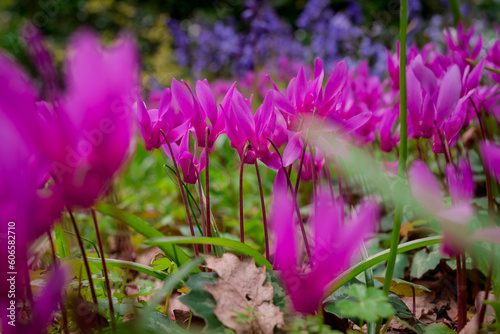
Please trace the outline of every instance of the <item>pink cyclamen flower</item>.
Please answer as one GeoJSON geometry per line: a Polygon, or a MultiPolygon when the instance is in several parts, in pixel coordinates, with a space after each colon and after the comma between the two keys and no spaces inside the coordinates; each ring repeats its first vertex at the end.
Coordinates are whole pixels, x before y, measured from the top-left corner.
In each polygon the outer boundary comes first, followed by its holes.
{"type": "MultiPolygon", "coordinates": [[[[496,41],[493,45],[488,51],[487,56],[488,66],[493,68],[496,69],[500,69],[500,41],[496,41]]],[[[489,75],[495,82],[500,83],[500,74],[492,72],[488,72],[489,75]]]]}
{"type": "MultiPolygon", "coordinates": [[[[183,181],[190,184],[195,184],[198,179],[199,175],[205,168],[206,161],[205,159],[206,149],[203,147],[199,160],[196,152],[198,147],[196,140],[194,143],[194,154],[191,153],[189,149],[190,133],[192,130],[187,129],[178,144],[174,142],[170,144],[175,158],[182,171],[183,177],[183,181]]],[[[170,150],[165,143],[162,147],[167,156],[171,158],[170,150]]]]}
{"type": "Polygon", "coordinates": [[[147,110],[146,106],[140,96],[134,105],[139,125],[139,129],[144,140],[146,149],[149,150],[157,149],[165,143],[165,139],[159,130],[163,130],[169,142],[174,142],[180,139],[185,132],[190,128],[190,119],[183,114],[175,105],[172,100],[172,94],[170,89],[165,88],[157,108],[147,110]]]}
{"type": "Polygon", "coordinates": [[[435,74],[424,64],[421,57],[417,56],[407,69],[408,107],[409,115],[414,128],[414,137],[430,138],[441,126],[455,108],[458,102],[462,88],[459,68],[455,64],[446,72],[443,78],[439,81],[435,74]]]}
{"type": "Polygon", "coordinates": [[[83,30],[75,35],[70,44],[65,74],[66,94],[62,97],[58,115],[58,120],[62,134],[61,139],[62,144],[53,164],[53,173],[57,184],[63,191],[66,205],[71,206],[75,205],[85,207],[91,206],[96,200],[108,190],[112,179],[130,156],[135,127],[132,115],[132,107],[139,81],[139,67],[137,47],[132,38],[125,36],[109,48],[103,46],[96,34],[83,30]]]}
{"type": "Polygon", "coordinates": [[[255,159],[259,159],[268,167],[276,170],[281,167],[281,162],[278,153],[269,150],[270,144],[267,139],[271,137],[274,132],[276,124],[276,114],[274,100],[275,94],[272,90],[267,93],[262,104],[256,111],[255,115],[252,114],[251,101],[247,99],[235,88],[228,97],[230,103],[222,106],[226,120],[226,132],[231,142],[231,146],[237,150],[242,161],[249,164],[253,164],[255,159]],[[247,152],[244,151],[247,144],[247,152]]]}
{"type": "Polygon", "coordinates": [[[465,160],[460,161],[458,169],[453,166],[448,166],[446,170],[447,179],[449,184],[449,191],[452,198],[452,203],[451,207],[446,207],[439,184],[435,176],[422,161],[415,161],[409,170],[408,175],[409,182],[413,195],[419,204],[428,212],[435,216],[441,224],[443,231],[443,252],[451,256],[459,254],[464,251],[466,244],[466,239],[467,235],[465,226],[474,215],[474,209],[471,203],[474,193],[474,183],[470,166],[465,160]]]}
{"type": "Polygon", "coordinates": [[[482,36],[478,37],[474,45],[471,44],[473,38],[475,33],[475,28],[473,24],[467,31],[464,27],[463,22],[460,22],[455,33],[449,30],[445,31],[444,36],[445,41],[448,47],[449,53],[453,54],[454,53],[458,54],[465,64],[466,59],[470,59],[474,60],[478,57],[482,47],[482,36]]]}
{"type": "Polygon", "coordinates": [[[325,88],[322,87],[324,76],[323,63],[318,57],[315,62],[314,75],[314,79],[308,79],[303,68],[300,69],[296,77],[291,79],[285,93],[281,93],[275,84],[273,83],[275,93],[275,103],[277,108],[281,111],[283,116],[286,120],[288,129],[296,132],[302,123],[302,128],[307,128],[308,124],[303,121],[309,122],[314,117],[321,122],[330,112],[337,112],[341,107],[342,95],[347,79],[347,65],[343,61],[336,64],[326,83],[325,88]]]}
{"type": "Polygon", "coordinates": [[[272,223],[271,227],[275,237],[275,250],[274,268],[281,272],[281,277],[290,296],[295,310],[299,312],[312,314],[316,312],[326,293],[329,285],[339,274],[348,269],[353,257],[358,251],[364,239],[374,232],[378,217],[378,209],[376,204],[368,202],[361,206],[357,212],[356,217],[348,220],[342,226],[340,214],[342,212],[338,203],[330,203],[330,196],[322,193],[318,198],[312,224],[312,228],[314,232],[312,242],[312,255],[309,268],[301,268],[302,258],[303,253],[299,250],[296,233],[297,227],[294,219],[293,204],[286,191],[286,186],[278,181],[275,186],[272,223]]]}
{"type": "MultiPolygon", "coordinates": [[[[199,146],[211,148],[220,134],[224,133],[225,127],[225,121],[222,110],[218,108],[216,100],[207,80],[197,81],[196,86],[196,96],[186,82],[181,83],[173,78],[171,86],[173,97],[177,105],[183,113],[189,117],[196,136],[197,141],[199,146]],[[208,143],[205,143],[206,130],[207,126],[209,130],[208,143]],[[208,118],[209,123],[206,122],[208,118]]],[[[229,91],[235,88],[233,84],[229,91]]],[[[221,102],[224,104],[228,102],[221,102]]]]}

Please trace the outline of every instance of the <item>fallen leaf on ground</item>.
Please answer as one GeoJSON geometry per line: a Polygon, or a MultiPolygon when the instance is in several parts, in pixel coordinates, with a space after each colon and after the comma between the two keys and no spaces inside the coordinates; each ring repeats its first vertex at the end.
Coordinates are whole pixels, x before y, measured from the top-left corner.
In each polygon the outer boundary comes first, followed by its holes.
{"type": "Polygon", "coordinates": [[[216,284],[204,284],[203,286],[206,291],[210,292],[216,301],[216,306],[213,310],[218,319],[226,326],[234,330],[237,334],[244,333],[272,333],[275,326],[281,328],[284,324],[284,316],[279,307],[273,304],[273,288],[270,281],[263,285],[266,278],[266,270],[264,266],[256,268],[254,258],[248,257],[242,261],[233,254],[225,253],[222,258],[210,256],[205,256],[206,266],[217,273],[218,279],[216,284]]]}

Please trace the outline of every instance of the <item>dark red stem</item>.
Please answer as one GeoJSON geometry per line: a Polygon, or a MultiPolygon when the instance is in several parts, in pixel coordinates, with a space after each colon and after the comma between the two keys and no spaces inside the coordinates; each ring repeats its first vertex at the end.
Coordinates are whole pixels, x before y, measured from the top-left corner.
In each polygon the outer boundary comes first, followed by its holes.
{"type": "Polygon", "coordinates": [[[70,216],[77,239],[82,256],[83,260],[87,273],[92,297],[94,304],[98,307],[97,299],[95,290],[93,282],[92,276],[86,254],[81,237],[80,233],[78,228],[73,214],[70,208],[68,207],[67,209],[70,216]]]}
{"type": "MultiPolygon", "coordinates": [[[[294,206],[301,230],[301,232],[308,257],[309,258],[311,258],[311,253],[306,233],[303,221],[301,216],[300,211],[295,193],[290,180],[289,174],[286,169],[287,168],[282,167],[285,173],[287,181],[288,187],[292,195],[292,197],[294,201],[294,206]]],[[[270,142],[274,149],[278,154],[280,158],[281,164],[283,166],[283,162],[282,157],[277,147],[274,142],[270,139],[266,139],[270,142]]]]}
{"type": "MultiPolygon", "coordinates": [[[[201,214],[202,222],[202,228],[203,236],[206,237],[207,230],[206,229],[205,210],[205,205],[203,201],[203,196],[201,182],[200,175],[198,175],[198,181],[197,179],[198,188],[200,203],[201,214]]],[[[207,244],[204,244],[204,253],[208,255],[208,249],[207,244]]]]}
{"type": "Polygon", "coordinates": [[[457,254],[456,259],[457,271],[457,291],[458,313],[458,317],[457,332],[461,331],[465,324],[465,315],[463,311],[463,299],[462,276],[463,274],[462,269],[461,256],[457,254]]]}
{"type": "MultiPolygon", "coordinates": [[[[245,158],[248,148],[248,144],[245,144],[241,158],[240,172],[239,179],[239,202],[240,234],[240,240],[243,244],[244,242],[244,226],[243,199],[243,178],[244,162],[245,158]]],[[[241,256],[242,260],[244,257],[242,254],[241,256]]]]}
{"type": "MultiPolygon", "coordinates": [[[[174,166],[178,180],[182,198],[184,203],[186,213],[191,234],[193,237],[195,236],[194,229],[191,216],[188,205],[187,200],[183,186],[183,182],[182,182],[177,162],[170,144],[164,131],[160,129],[170,153],[174,166]]],[[[193,245],[194,251],[196,256],[198,257],[199,253],[197,245],[193,245]]]]}
{"type": "Polygon", "coordinates": [[[265,241],[265,250],[266,258],[269,262],[270,255],[269,257],[269,243],[268,230],[266,212],[264,197],[262,186],[259,169],[257,161],[255,161],[256,174],[257,176],[259,188],[261,205],[262,212],[263,218],[263,222],[265,241]]]}
{"type": "Polygon", "coordinates": [[[98,243],[99,250],[101,257],[101,263],[102,263],[105,280],[109,309],[110,311],[111,325],[113,333],[116,333],[116,325],[114,312],[114,308],[112,298],[110,283],[107,270],[104,252],[96,217],[95,210],[91,208],[91,212],[96,232],[96,236],[98,243]]]}
{"type": "MultiPolygon", "coordinates": [[[[210,203],[210,198],[209,175],[209,155],[208,142],[209,132],[210,132],[208,127],[206,127],[205,132],[205,173],[206,205],[206,236],[211,238],[211,217],[210,212],[211,214],[210,203]]],[[[209,253],[211,250],[211,245],[206,245],[209,253]]]]}

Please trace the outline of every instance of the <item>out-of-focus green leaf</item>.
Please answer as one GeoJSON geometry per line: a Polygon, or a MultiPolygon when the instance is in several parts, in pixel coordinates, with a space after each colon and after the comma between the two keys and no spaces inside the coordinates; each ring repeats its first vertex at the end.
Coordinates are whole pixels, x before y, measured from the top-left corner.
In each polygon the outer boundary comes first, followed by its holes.
{"type": "Polygon", "coordinates": [[[442,257],[440,252],[438,248],[434,248],[429,252],[425,249],[419,251],[415,254],[413,258],[411,270],[410,275],[415,278],[419,278],[423,276],[427,272],[435,268],[439,263],[442,257]]]}

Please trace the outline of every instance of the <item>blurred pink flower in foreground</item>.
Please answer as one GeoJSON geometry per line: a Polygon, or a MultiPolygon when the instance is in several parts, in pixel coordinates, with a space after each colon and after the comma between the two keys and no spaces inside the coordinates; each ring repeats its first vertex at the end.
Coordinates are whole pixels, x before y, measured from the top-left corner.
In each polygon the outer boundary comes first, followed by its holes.
{"type": "Polygon", "coordinates": [[[364,239],[374,232],[378,219],[378,209],[376,203],[368,202],[362,204],[354,217],[347,220],[342,224],[340,203],[330,203],[330,196],[321,193],[315,205],[316,209],[312,221],[312,228],[314,232],[312,243],[312,255],[310,259],[310,265],[306,268],[300,268],[302,257],[296,237],[296,223],[294,219],[293,204],[287,193],[286,182],[282,180],[284,176],[282,168],[275,183],[272,224],[272,228],[275,238],[275,248],[274,269],[281,271],[281,277],[291,298],[295,311],[312,314],[316,312],[327,291],[329,285],[335,278],[349,267],[353,256],[361,246],[364,239]]]}
{"type": "Polygon", "coordinates": [[[466,246],[465,240],[467,236],[466,225],[474,215],[474,209],[471,202],[474,195],[474,191],[475,187],[470,166],[465,160],[461,160],[457,169],[452,165],[447,165],[446,172],[452,203],[451,207],[446,207],[437,178],[422,161],[415,161],[409,170],[408,175],[410,185],[413,195],[419,204],[427,211],[435,216],[441,224],[443,231],[443,253],[452,256],[458,255],[464,251],[466,246]]]}
{"type": "Polygon", "coordinates": [[[61,108],[56,108],[58,125],[61,132],[61,145],[55,155],[55,161],[52,166],[56,182],[63,192],[66,205],[89,207],[102,195],[108,191],[112,179],[130,156],[132,141],[135,129],[132,114],[132,105],[135,100],[134,92],[139,86],[139,64],[138,51],[134,40],[126,35],[108,49],[102,45],[97,35],[88,31],[81,31],[73,37],[69,47],[65,78],[66,94],[61,99],[61,108]]]}

